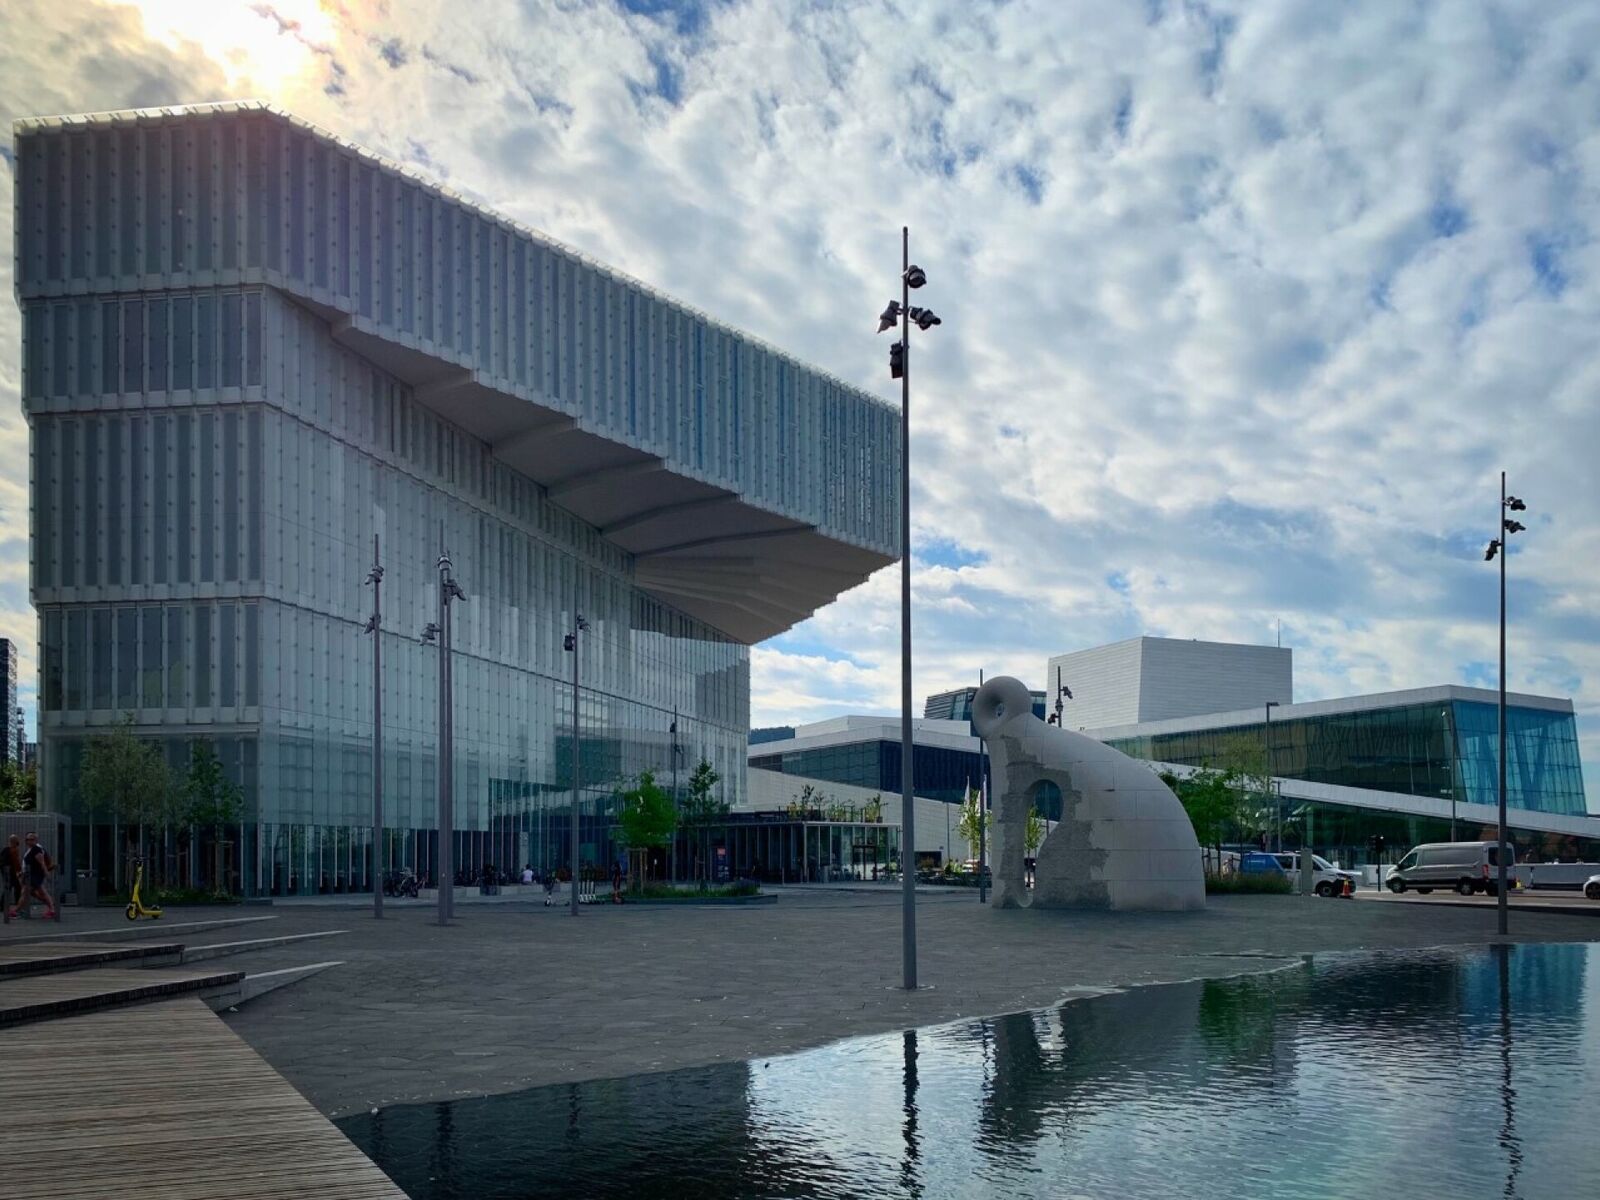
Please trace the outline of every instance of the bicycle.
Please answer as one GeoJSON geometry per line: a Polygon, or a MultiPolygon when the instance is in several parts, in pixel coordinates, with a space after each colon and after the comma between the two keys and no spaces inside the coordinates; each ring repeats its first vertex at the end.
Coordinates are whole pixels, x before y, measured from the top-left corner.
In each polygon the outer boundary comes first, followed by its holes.
{"type": "Polygon", "coordinates": [[[125,910],[125,916],[131,922],[142,916],[152,919],[159,919],[164,911],[159,907],[146,906],[141,897],[144,864],[142,859],[137,859],[135,873],[129,903],[125,910]]]}

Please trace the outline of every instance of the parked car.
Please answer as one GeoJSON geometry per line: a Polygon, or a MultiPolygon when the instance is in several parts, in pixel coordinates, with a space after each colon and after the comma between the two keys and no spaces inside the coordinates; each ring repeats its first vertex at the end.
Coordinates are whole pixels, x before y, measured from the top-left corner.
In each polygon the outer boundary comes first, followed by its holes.
{"type": "MultiPolygon", "coordinates": [[[[1344,869],[1317,854],[1313,853],[1311,857],[1313,870],[1313,887],[1316,894],[1323,897],[1335,896],[1342,892],[1344,880],[1349,879],[1353,889],[1361,881],[1359,872],[1344,869]]],[[[1298,880],[1300,872],[1300,862],[1298,852],[1283,852],[1275,855],[1284,871],[1294,880],[1298,880]]]]}
{"type": "Polygon", "coordinates": [[[1594,900],[1600,900],[1600,874],[1589,877],[1583,887],[1584,895],[1588,898],[1594,900]]]}
{"type": "MultiPolygon", "coordinates": [[[[1409,851],[1389,873],[1386,883],[1392,892],[1399,894],[1412,887],[1421,894],[1428,894],[1436,888],[1452,888],[1463,896],[1475,893],[1496,894],[1498,889],[1498,847],[1495,841],[1422,844],[1409,851]]],[[[1515,860],[1515,848],[1510,846],[1511,860],[1506,864],[1509,871],[1515,860]]]]}

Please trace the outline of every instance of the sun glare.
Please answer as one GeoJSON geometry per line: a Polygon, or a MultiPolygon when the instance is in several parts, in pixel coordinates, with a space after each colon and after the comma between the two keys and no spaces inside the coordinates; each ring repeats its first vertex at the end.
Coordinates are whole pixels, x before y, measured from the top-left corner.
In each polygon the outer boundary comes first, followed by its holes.
{"type": "Polygon", "coordinates": [[[127,1],[140,12],[148,37],[172,47],[187,42],[198,46],[225,72],[230,87],[264,98],[275,98],[313,70],[337,46],[337,23],[318,0],[133,0],[127,1]]]}

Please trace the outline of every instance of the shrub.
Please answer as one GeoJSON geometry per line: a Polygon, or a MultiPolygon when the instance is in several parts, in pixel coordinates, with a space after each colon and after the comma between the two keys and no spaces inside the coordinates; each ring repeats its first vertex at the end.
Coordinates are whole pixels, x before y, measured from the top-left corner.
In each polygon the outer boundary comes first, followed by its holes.
{"type": "MultiPolygon", "coordinates": [[[[231,905],[240,903],[240,898],[233,894],[200,888],[176,887],[165,887],[157,888],[145,886],[141,888],[141,900],[147,906],[194,904],[207,905],[231,905]]],[[[117,894],[100,896],[97,904],[124,908],[130,901],[132,896],[127,890],[117,894]]]]}
{"type": "Polygon", "coordinates": [[[692,887],[683,887],[660,883],[651,883],[636,891],[631,891],[625,894],[651,900],[686,901],[695,901],[707,898],[726,898],[759,895],[760,885],[753,880],[740,880],[726,885],[692,887]]]}
{"type": "Polygon", "coordinates": [[[1205,877],[1205,890],[1207,894],[1291,894],[1293,890],[1291,882],[1286,874],[1279,872],[1262,872],[1243,874],[1236,873],[1223,875],[1207,873],[1205,877]]]}

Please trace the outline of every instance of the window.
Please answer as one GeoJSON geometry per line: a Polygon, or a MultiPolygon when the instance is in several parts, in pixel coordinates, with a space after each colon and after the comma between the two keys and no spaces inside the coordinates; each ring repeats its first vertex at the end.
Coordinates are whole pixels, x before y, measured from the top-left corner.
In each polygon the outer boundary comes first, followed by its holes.
{"type": "Polygon", "coordinates": [[[236,684],[236,666],[237,660],[235,631],[237,606],[231,603],[223,603],[219,608],[218,649],[219,663],[219,707],[233,707],[237,705],[236,684]]]}
{"type": "Polygon", "coordinates": [[[101,363],[101,377],[100,392],[112,395],[118,391],[121,378],[118,349],[120,344],[119,316],[119,304],[115,301],[103,301],[101,305],[101,332],[100,341],[101,363]]]}
{"type": "Polygon", "coordinates": [[[122,366],[123,370],[122,391],[129,393],[141,393],[144,389],[144,336],[143,322],[144,304],[142,300],[134,300],[123,303],[122,324],[123,333],[122,352],[122,366]]]}
{"type": "Polygon", "coordinates": [[[61,611],[51,610],[44,614],[44,638],[42,664],[43,686],[43,707],[46,712],[60,711],[63,706],[63,619],[61,611]]]}
{"type": "Polygon", "coordinates": [[[228,582],[235,582],[238,578],[239,492],[238,436],[239,414],[229,410],[223,415],[222,478],[224,495],[222,521],[223,542],[222,551],[222,578],[228,582]]]}
{"type": "Polygon", "coordinates": [[[190,583],[192,572],[192,539],[190,535],[194,517],[191,500],[192,442],[192,415],[180,414],[176,420],[176,445],[175,496],[176,511],[172,515],[171,527],[176,537],[176,580],[180,583],[190,583]]]}
{"type": "Polygon", "coordinates": [[[192,387],[193,361],[193,297],[179,296],[172,299],[172,387],[176,390],[187,390],[192,387]]]}
{"type": "Polygon", "coordinates": [[[162,610],[158,607],[147,607],[140,610],[142,655],[141,670],[140,705],[145,708],[158,708],[162,706],[163,688],[163,631],[162,610]]]}
{"type": "Polygon", "coordinates": [[[165,659],[167,675],[166,704],[169,708],[188,708],[186,660],[184,653],[184,610],[177,607],[166,608],[166,652],[165,659]]]}
{"type": "Polygon", "coordinates": [[[168,390],[167,338],[168,334],[168,301],[164,298],[152,299],[148,309],[148,332],[146,356],[149,374],[148,389],[153,392],[164,392],[168,390]]]}
{"type": "Polygon", "coordinates": [[[217,576],[215,565],[215,472],[214,468],[216,415],[207,411],[201,415],[199,423],[199,508],[192,518],[198,526],[199,540],[199,561],[198,578],[203,582],[213,582],[217,576]]]}
{"type": "Polygon", "coordinates": [[[95,609],[90,613],[90,630],[89,649],[91,680],[90,707],[96,709],[111,709],[113,702],[113,635],[112,614],[109,609],[95,609]]]}
{"type": "Polygon", "coordinates": [[[117,669],[116,692],[118,709],[124,711],[134,708],[138,703],[139,690],[137,673],[138,645],[138,610],[128,607],[117,610],[116,628],[117,646],[116,651],[117,669]]]}
{"type": "Polygon", "coordinates": [[[80,517],[82,525],[81,543],[83,547],[83,582],[85,586],[96,586],[99,581],[99,540],[100,524],[99,501],[100,471],[99,438],[100,422],[98,418],[89,418],[84,425],[83,474],[84,490],[84,505],[80,517]]]}
{"type": "Polygon", "coordinates": [[[155,584],[165,584],[168,579],[168,445],[171,434],[171,420],[163,414],[152,417],[151,428],[152,452],[152,579],[155,584]]]}
{"type": "Polygon", "coordinates": [[[242,381],[242,338],[243,334],[242,295],[235,293],[221,296],[221,375],[220,386],[238,388],[242,381]]]}
{"type": "Polygon", "coordinates": [[[88,651],[87,636],[87,611],[82,609],[72,609],[67,611],[65,618],[66,641],[65,668],[65,708],[69,710],[81,710],[87,707],[88,651]]]}
{"type": "Polygon", "coordinates": [[[199,605],[194,608],[193,691],[193,706],[198,708],[210,706],[212,702],[211,679],[211,609],[205,605],[199,605]]]}
{"type": "Polygon", "coordinates": [[[198,389],[209,389],[216,386],[216,297],[212,295],[199,295],[195,300],[197,332],[196,369],[194,386],[198,389]]]}
{"type": "Polygon", "coordinates": [[[243,702],[246,707],[259,705],[260,647],[260,613],[258,604],[250,603],[244,606],[245,625],[244,636],[245,685],[243,702]]]}

